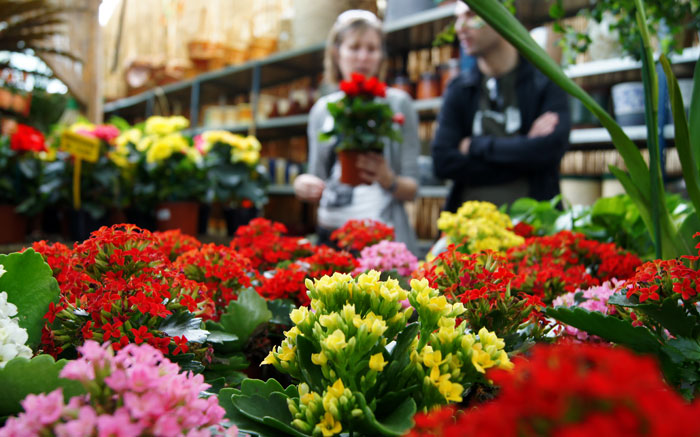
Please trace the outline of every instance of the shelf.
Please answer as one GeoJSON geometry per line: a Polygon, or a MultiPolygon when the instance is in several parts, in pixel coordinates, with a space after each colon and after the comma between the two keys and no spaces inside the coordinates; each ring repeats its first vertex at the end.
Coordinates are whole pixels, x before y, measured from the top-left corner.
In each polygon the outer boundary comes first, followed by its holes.
{"type": "MultiPolygon", "coordinates": [[[[571,145],[596,144],[603,143],[610,143],[612,139],[606,128],[592,128],[590,129],[575,129],[571,131],[569,140],[571,145]]],[[[647,133],[646,126],[631,126],[623,127],[623,130],[632,141],[645,141],[647,138],[647,133]]],[[[664,129],[664,137],[667,139],[674,139],[674,125],[667,125],[664,129]]]]}
{"type": "MultiPolygon", "coordinates": [[[[570,78],[578,78],[619,72],[640,69],[641,67],[641,62],[628,57],[624,58],[615,58],[572,65],[564,70],[565,74],[570,78]]],[[[697,61],[700,56],[700,47],[685,48],[681,54],[672,54],[669,58],[672,63],[685,63],[697,61]]]]}
{"type": "MultiPolygon", "coordinates": [[[[449,190],[449,186],[420,186],[418,193],[418,197],[422,198],[425,197],[446,197],[449,190]]],[[[282,185],[276,184],[274,185],[268,185],[267,191],[269,195],[293,195],[294,193],[293,185],[282,185]]]]}
{"type": "Polygon", "coordinates": [[[414,100],[413,105],[415,110],[419,112],[424,111],[436,111],[440,109],[442,105],[443,99],[441,96],[436,98],[419,100],[414,100]]]}
{"type": "Polygon", "coordinates": [[[256,127],[258,129],[271,129],[283,127],[300,126],[306,125],[308,121],[308,114],[301,114],[297,115],[282,117],[277,117],[259,121],[256,127]]]}

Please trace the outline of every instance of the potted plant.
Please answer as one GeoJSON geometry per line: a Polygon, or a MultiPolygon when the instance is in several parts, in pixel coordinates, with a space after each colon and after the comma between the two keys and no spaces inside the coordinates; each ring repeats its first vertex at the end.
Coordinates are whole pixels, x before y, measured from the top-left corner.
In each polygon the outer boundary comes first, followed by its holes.
{"type": "Polygon", "coordinates": [[[26,220],[20,215],[34,215],[39,212],[40,205],[38,189],[41,163],[36,154],[45,151],[46,147],[43,134],[30,126],[18,124],[11,136],[0,136],[0,243],[22,242],[26,231],[26,220]]]}
{"type": "Polygon", "coordinates": [[[204,164],[201,153],[194,147],[191,139],[180,132],[189,125],[189,121],[181,116],[166,117],[152,116],[143,124],[125,131],[116,141],[118,153],[125,155],[128,164],[123,167],[122,177],[130,196],[129,205],[146,216],[154,210],[157,230],[181,229],[184,234],[197,235],[198,210],[199,202],[203,197],[206,187],[204,164]]]}
{"type": "Polygon", "coordinates": [[[367,78],[363,74],[353,73],[350,81],[340,81],[340,88],[344,95],[341,99],[327,103],[328,110],[334,120],[333,126],[320,134],[320,140],[328,140],[334,137],[337,142],[336,149],[341,165],[341,182],[346,184],[355,186],[362,183],[354,164],[359,154],[364,153],[382,153],[385,139],[393,141],[401,141],[401,136],[399,130],[395,128],[395,123],[402,123],[403,115],[394,113],[387,102],[379,99],[385,97],[386,85],[375,77],[367,78]]]}
{"type": "Polygon", "coordinates": [[[264,170],[259,164],[261,144],[253,135],[245,137],[225,131],[208,131],[194,138],[195,146],[199,152],[203,154],[207,177],[206,202],[218,202],[222,205],[229,235],[233,235],[238,227],[246,224],[257,215],[257,212],[267,200],[265,188],[269,182],[264,170]]]}

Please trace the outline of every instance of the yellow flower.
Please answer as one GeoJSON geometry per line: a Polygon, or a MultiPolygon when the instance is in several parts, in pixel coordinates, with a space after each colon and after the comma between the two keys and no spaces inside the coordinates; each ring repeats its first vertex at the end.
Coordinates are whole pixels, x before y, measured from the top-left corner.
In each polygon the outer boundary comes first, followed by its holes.
{"type": "Polygon", "coordinates": [[[324,352],[322,351],[319,353],[313,354],[311,355],[311,359],[314,364],[322,366],[326,364],[328,360],[328,359],[324,352]]]}
{"type": "Polygon", "coordinates": [[[140,139],[136,144],[136,150],[140,152],[145,152],[150,148],[154,141],[155,137],[151,136],[150,136],[140,139]]]}
{"type": "Polygon", "coordinates": [[[441,351],[432,351],[432,347],[426,346],[423,350],[423,362],[426,367],[432,368],[441,365],[444,361],[442,357],[441,351]]]}
{"type": "Polygon", "coordinates": [[[132,128],[125,131],[116,138],[115,143],[117,147],[125,147],[127,144],[131,143],[135,145],[140,141],[142,137],[142,132],[138,129],[132,128]]]}
{"type": "Polygon", "coordinates": [[[289,330],[284,332],[285,336],[290,339],[295,340],[296,338],[300,333],[299,329],[295,326],[289,330]]]}
{"type": "Polygon", "coordinates": [[[75,132],[83,130],[84,131],[91,131],[95,128],[94,124],[88,122],[84,122],[80,121],[73,124],[69,127],[70,132],[75,132]]]}
{"type": "Polygon", "coordinates": [[[446,401],[451,402],[461,402],[462,398],[461,396],[464,390],[463,386],[457,383],[452,383],[449,379],[449,375],[443,375],[445,378],[441,377],[438,387],[438,391],[445,397],[446,401]]]}
{"type": "Polygon", "coordinates": [[[443,312],[448,309],[448,305],[451,309],[451,305],[448,304],[446,298],[443,294],[441,296],[430,298],[428,306],[431,312],[443,312]]]}
{"type": "Polygon", "coordinates": [[[336,420],[330,412],[326,412],[323,417],[323,419],[318,425],[324,437],[330,437],[338,434],[342,431],[342,427],[340,422],[336,420]]]}
{"type": "Polygon", "coordinates": [[[333,385],[328,387],[327,392],[331,397],[338,398],[342,396],[345,390],[344,384],[340,378],[338,378],[333,385]]]}
{"type": "Polygon", "coordinates": [[[282,349],[278,354],[278,358],[283,361],[289,361],[293,359],[295,354],[296,348],[296,346],[292,347],[286,344],[282,344],[282,349]]]}
{"type": "Polygon", "coordinates": [[[472,351],[472,355],[471,360],[473,365],[477,371],[481,373],[485,373],[485,370],[492,367],[496,364],[492,359],[491,355],[487,352],[482,349],[482,345],[478,343],[473,346],[472,351]]]}
{"type": "Polygon", "coordinates": [[[261,144],[257,138],[253,136],[250,135],[246,137],[241,141],[241,148],[252,151],[258,152],[262,149],[261,144]]]}
{"type": "Polygon", "coordinates": [[[155,116],[147,118],[144,131],[148,135],[167,135],[186,128],[189,126],[189,122],[185,117],[179,116],[167,117],[155,116]]]}
{"type": "Polygon", "coordinates": [[[489,331],[483,326],[478,333],[480,342],[485,346],[494,345],[498,349],[503,349],[505,346],[505,342],[501,339],[494,333],[489,331]]]}
{"type": "Polygon", "coordinates": [[[344,348],[347,344],[345,340],[345,335],[340,329],[336,329],[332,334],[325,339],[324,343],[325,347],[332,351],[337,352],[344,348]]]}
{"type": "Polygon", "coordinates": [[[308,316],[309,312],[307,306],[302,306],[295,309],[290,312],[290,318],[292,322],[296,325],[298,325],[304,322],[308,316]]]}
{"type": "Polygon", "coordinates": [[[514,366],[514,365],[510,360],[506,352],[502,350],[501,350],[498,355],[498,368],[505,370],[509,370],[507,371],[513,370],[514,366]]]}
{"type": "Polygon", "coordinates": [[[151,163],[159,162],[168,158],[172,155],[173,149],[170,143],[166,141],[158,140],[150,147],[148,149],[146,156],[146,162],[151,163]]]}
{"type": "Polygon", "coordinates": [[[277,359],[274,355],[274,350],[272,351],[270,351],[268,355],[266,357],[261,363],[261,365],[270,364],[277,364],[279,363],[277,359]]]}
{"type": "Polygon", "coordinates": [[[381,372],[386,365],[387,363],[384,359],[382,353],[378,353],[376,354],[371,356],[369,362],[369,368],[378,372],[381,372]]]}

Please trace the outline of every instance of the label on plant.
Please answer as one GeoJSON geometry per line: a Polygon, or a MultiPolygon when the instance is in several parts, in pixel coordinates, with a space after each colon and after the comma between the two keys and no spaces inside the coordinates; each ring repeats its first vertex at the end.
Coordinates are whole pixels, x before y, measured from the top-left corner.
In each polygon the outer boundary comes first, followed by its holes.
{"type": "Polygon", "coordinates": [[[99,150],[100,144],[99,139],[78,134],[74,132],[64,131],[61,137],[61,148],[76,157],[89,162],[96,162],[99,157],[99,150]]]}

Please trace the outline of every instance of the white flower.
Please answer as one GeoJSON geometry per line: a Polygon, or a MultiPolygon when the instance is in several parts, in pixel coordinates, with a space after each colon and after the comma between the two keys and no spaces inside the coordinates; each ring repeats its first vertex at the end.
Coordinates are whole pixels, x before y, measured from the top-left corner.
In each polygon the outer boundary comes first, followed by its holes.
{"type": "Polygon", "coordinates": [[[17,307],[13,304],[7,301],[7,292],[0,292],[0,368],[3,368],[7,362],[17,357],[31,358],[33,352],[25,344],[28,339],[28,335],[25,329],[20,327],[16,319],[11,317],[17,314],[17,307]]]}
{"type": "Polygon", "coordinates": [[[5,268],[4,270],[4,265],[0,264],[0,277],[2,277],[6,272],[5,268]]]}

